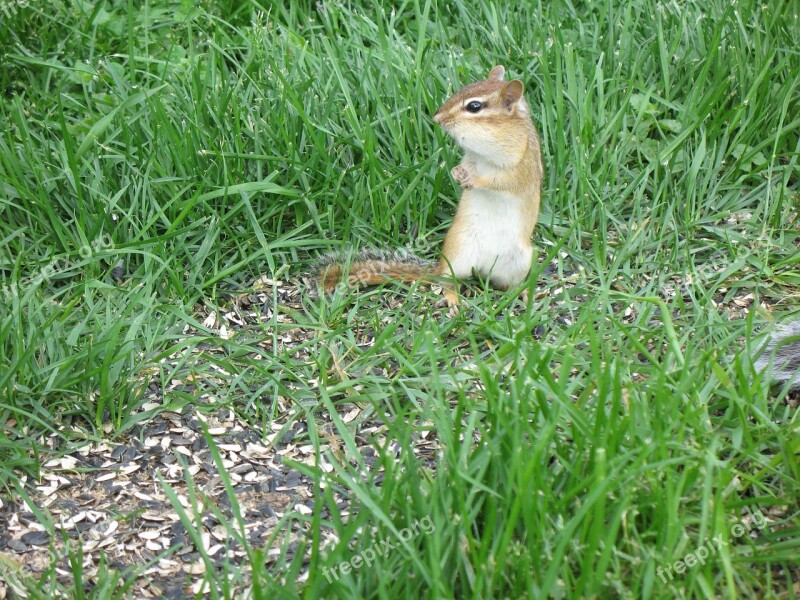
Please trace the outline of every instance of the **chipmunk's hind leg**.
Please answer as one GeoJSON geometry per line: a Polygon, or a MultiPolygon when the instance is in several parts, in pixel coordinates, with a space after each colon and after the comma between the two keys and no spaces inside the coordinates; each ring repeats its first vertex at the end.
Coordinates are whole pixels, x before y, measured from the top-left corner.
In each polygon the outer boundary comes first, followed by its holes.
{"type": "Polygon", "coordinates": [[[459,282],[457,276],[453,271],[451,266],[445,257],[441,257],[434,270],[431,274],[441,281],[443,297],[436,305],[437,308],[449,307],[450,311],[448,313],[451,317],[457,314],[459,301],[459,282]]]}
{"type": "Polygon", "coordinates": [[[442,283],[443,295],[444,297],[436,304],[437,308],[449,307],[448,316],[453,317],[458,313],[459,307],[459,285],[457,281],[453,280],[449,280],[442,283]]]}
{"type": "Polygon", "coordinates": [[[458,306],[459,300],[458,283],[454,280],[450,280],[442,283],[443,297],[437,304],[437,306],[442,307],[446,306],[449,307],[458,306]]]}

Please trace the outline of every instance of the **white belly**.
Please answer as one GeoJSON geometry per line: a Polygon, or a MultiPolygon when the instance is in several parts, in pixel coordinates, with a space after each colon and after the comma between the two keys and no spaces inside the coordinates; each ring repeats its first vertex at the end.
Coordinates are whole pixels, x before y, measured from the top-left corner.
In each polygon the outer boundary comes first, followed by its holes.
{"type": "Polygon", "coordinates": [[[460,240],[458,257],[449,257],[454,274],[459,278],[469,277],[474,271],[484,278],[488,278],[496,287],[505,288],[515,285],[523,280],[530,270],[532,251],[529,240],[524,240],[522,230],[521,199],[508,194],[482,189],[473,189],[463,197],[458,211],[463,215],[465,228],[460,240]]]}

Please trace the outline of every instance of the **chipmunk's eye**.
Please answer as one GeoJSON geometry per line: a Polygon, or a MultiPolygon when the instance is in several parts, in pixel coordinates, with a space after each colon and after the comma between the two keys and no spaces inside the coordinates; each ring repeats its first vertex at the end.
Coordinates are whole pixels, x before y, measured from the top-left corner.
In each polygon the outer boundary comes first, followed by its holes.
{"type": "Polygon", "coordinates": [[[478,101],[470,101],[465,107],[466,110],[471,113],[477,113],[483,108],[483,104],[478,101]]]}

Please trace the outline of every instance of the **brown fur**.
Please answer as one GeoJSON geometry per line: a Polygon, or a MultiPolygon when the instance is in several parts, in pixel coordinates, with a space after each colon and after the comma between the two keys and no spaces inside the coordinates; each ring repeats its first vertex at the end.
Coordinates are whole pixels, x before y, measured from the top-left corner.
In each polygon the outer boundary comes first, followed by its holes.
{"type": "MultiPolygon", "coordinates": [[[[464,103],[471,98],[484,98],[488,106],[474,121],[475,127],[496,130],[495,138],[499,143],[503,157],[511,157],[512,165],[504,165],[494,170],[493,175],[480,177],[472,176],[464,190],[465,195],[473,188],[486,188],[524,198],[522,219],[525,225],[522,232],[523,244],[529,244],[538,217],[540,206],[540,193],[543,171],[539,137],[527,110],[523,113],[514,106],[509,113],[505,100],[510,97],[514,103],[522,96],[522,83],[516,80],[506,83],[501,80],[504,70],[500,67],[495,67],[487,80],[473,83],[461,89],[438,110],[434,117],[445,129],[454,124],[461,126],[466,121],[468,127],[471,116],[464,112],[464,103]]],[[[459,255],[465,233],[462,210],[457,210],[453,224],[446,236],[438,269],[442,275],[447,273],[447,258],[459,255]]],[[[468,172],[475,172],[477,165],[466,155],[461,164],[468,172]]],[[[458,131],[452,135],[458,139],[458,131]]]]}
{"type": "Polygon", "coordinates": [[[317,263],[317,278],[320,285],[326,292],[332,292],[340,283],[348,286],[365,285],[379,285],[391,279],[408,283],[418,279],[431,270],[432,264],[428,261],[420,258],[403,249],[399,250],[383,250],[366,248],[349,258],[344,254],[335,254],[322,257],[317,263]],[[349,267],[344,266],[349,262],[349,267]]]}
{"type": "Polygon", "coordinates": [[[414,265],[377,261],[357,261],[351,263],[346,280],[344,280],[345,267],[341,264],[333,264],[324,269],[319,276],[320,285],[327,292],[333,292],[338,285],[344,283],[352,288],[358,285],[369,286],[382,284],[392,280],[407,283],[413,282],[424,276],[427,270],[414,265]]]}
{"type": "MultiPolygon", "coordinates": [[[[409,260],[407,256],[355,256],[351,264],[347,282],[351,284],[376,285],[391,279],[408,282],[423,278],[451,277],[450,259],[460,256],[474,231],[468,231],[463,200],[473,188],[483,188],[506,193],[522,199],[522,246],[530,248],[532,235],[539,213],[541,184],[543,175],[539,138],[523,95],[523,84],[519,81],[503,82],[504,68],[497,65],[486,79],[463,87],[444,103],[434,115],[434,120],[453,136],[466,152],[460,166],[462,178],[453,173],[464,191],[452,225],[445,236],[441,257],[436,264],[424,263],[415,257],[409,260]],[[489,134],[493,156],[477,158],[470,150],[470,144],[481,144],[489,134]],[[465,107],[465,101],[478,98],[485,106],[478,114],[469,113],[465,107]],[[478,176],[480,162],[484,170],[491,164],[490,172],[478,176]]],[[[342,260],[332,259],[320,271],[320,283],[325,290],[331,291],[341,282],[345,274],[342,260]]],[[[452,280],[443,287],[447,304],[452,306],[458,303],[457,283],[452,280]]]]}

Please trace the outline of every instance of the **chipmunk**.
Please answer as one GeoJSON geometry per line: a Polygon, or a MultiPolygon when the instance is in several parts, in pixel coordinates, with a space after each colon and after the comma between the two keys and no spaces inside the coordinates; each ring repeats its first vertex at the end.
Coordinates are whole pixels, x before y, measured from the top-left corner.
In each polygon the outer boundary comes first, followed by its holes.
{"type": "Polygon", "coordinates": [[[756,372],[761,373],[765,371],[770,381],[775,384],[784,385],[788,383],[791,390],[800,390],[800,320],[776,325],[776,327],[759,347],[754,356],[753,366],[756,372]]]}
{"type": "MultiPolygon", "coordinates": [[[[488,279],[494,288],[505,290],[522,282],[530,271],[532,256],[531,236],[538,218],[543,171],[538,133],[531,119],[529,106],[523,96],[523,84],[518,80],[504,82],[505,68],[496,65],[485,79],[465,86],[439,108],[432,118],[464,149],[463,160],[450,172],[462,190],[454,220],[445,237],[440,259],[435,264],[405,252],[363,250],[351,258],[348,282],[374,285],[395,279],[406,283],[419,279],[450,278],[443,283],[444,299],[438,304],[458,308],[458,280],[468,278],[474,273],[488,279]]],[[[319,282],[325,291],[332,291],[342,280],[345,261],[341,255],[322,258],[319,265],[319,282]]]]}

